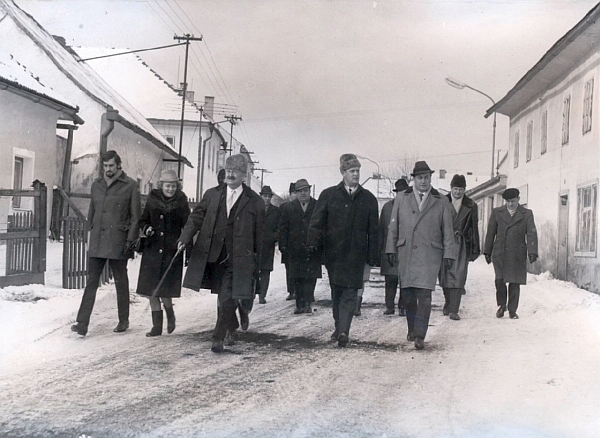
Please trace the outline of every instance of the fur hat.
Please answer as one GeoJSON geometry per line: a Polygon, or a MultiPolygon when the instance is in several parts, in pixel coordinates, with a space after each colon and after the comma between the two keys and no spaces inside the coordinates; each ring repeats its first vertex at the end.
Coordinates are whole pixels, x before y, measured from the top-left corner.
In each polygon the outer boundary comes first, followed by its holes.
{"type": "Polygon", "coordinates": [[[171,169],[167,169],[169,170],[163,170],[158,181],[161,182],[178,182],[179,180],[176,171],[171,169]]]}
{"type": "Polygon", "coordinates": [[[342,173],[348,170],[349,169],[355,168],[359,167],[360,169],[361,165],[355,154],[343,154],[340,158],[340,170],[342,173]]]}
{"type": "Polygon", "coordinates": [[[450,185],[452,187],[466,188],[466,180],[464,175],[455,174],[452,179],[450,185]]]}
{"type": "Polygon", "coordinates": [[[502,197],[503,199],[508,200],[513,199],[519,197],[520,192],[519,191],[518,189],[514,188],[508,188],[503,192],[502,197]]]}
{"type": "Polygon", "coordinates": [[[248,167],[248,161],[245,155],[241,154],[230,155],[226,160],[225,165],[225,170],[237,170],[245,174],[247,173],[248,167]]]}
{"type": "Polygon", "coordinates": [[[404,178],[399,178],[395,183],[395,188],[392,190],[395,192],[400,192],[406,190],[409,186],[407,182],[404,178]]]}

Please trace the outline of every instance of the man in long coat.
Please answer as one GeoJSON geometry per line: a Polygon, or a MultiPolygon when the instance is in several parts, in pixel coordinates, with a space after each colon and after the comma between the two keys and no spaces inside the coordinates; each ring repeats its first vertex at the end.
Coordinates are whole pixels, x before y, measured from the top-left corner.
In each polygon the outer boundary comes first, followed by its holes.
{"type": "Polygon", "coordinates": [[[311,220],[307,240],[307,246],[312,252],[322,247],[323,261],[327,269],[330,282],[335,330],[331,337],[338,340],[338,346],[345,347],[349,340],[349,331],[356,306],[358,289],[362,288],[365,265],[375,266],[378,262],[379,255],[378,238],[378,206],[376,196],[359,185],[360,169],[360,162],[354,154],[343,154],[340,159],[340,169],[343,179],[338,185],[325,189],[320,195],[311,220]]]}
{"type": "Polygon", "coordinates": [[[108,260],[114,277],[117,299],[119,322],[114,331],[125,332],[129,325],[129,284],[127,272],[127,263],[129,258],[133,257],[133,243],[139,236],[138,223],[141,215],[140,192],[137,182],[127,176],[121,168],[121,158],[113,149],[102,154],[103,174],[93,182],[91,189],[91,201],[88,213],[88,223],[90,230],[88,256],[88,269],[85,288],[75,324],[70,328],[81,336],[86,336],[95,300],[101,274],[108,260]]]}
{"type": "Polygon", "coordinates": [[[504,191],[502,196],[507,204],[493,209],[489,220],[483,252],[488,264],[493,261],[495,276],[496,296],[498,308],[496,315],[500,319],[508,308],[510,319],[518,319],[517,310],[519,302],[521,284],[526,284],[527,273],[526,266],[527,258],[532,264],[538,259],[538,245],[537,232],[532,211],[520,205],[519,206],[520,194],[517,188],[509,188],[504,191]],[[508,283],[508,292],[505,284],[508,283]]]}
{"type": "MultiPolygon", "coordinates": [[[[385,255],[389,224],[390,222],[394,200],[390,200],[383,205],[381,212],[379,222],[379,234],[381,255],[380,262],[380,274],[384,276],[385,280],[385,301],[386,309],[384,312],[385,315],[392,315],[395,313],[394,304],[399,282],[398,277],[398,268],[397,264],[392,266],[385,255]]],[[[409,187],[407,182],[403,177],[395,182],[395,187],[393,191],[397,194],[404,191],[409,187]]],[[[398,307],[400,316],[405,316],[405,311],[402,300],[402,295],[399,293],[398,307]]]]}
{"type": "Polygon", "coordinates": [[[264,186],[261,190],[260,194],[265,204],[265,216],[262,253],[260,268],[260,285],[259,304],[266,304],[266,296],[270,281],[270,274],[273,269],[275,246],[278,237],[278,229],[281,213],[280,209],[271,203],[272,198],[274,194],[270,186],[264,186]]]}
{"type": "Polygon", "coordinates": [[[314,291],[317,279],[322,277],[321,254],[317,251],[309,252],[306,247],[307,235],[310,221],[316,205],[316,200],[310,196],[310,185],[306,179],[300,179],[295,183],[296,199],[285,204],[282,208],[281,220],[279,226],[279,243],[281,251],[286,253],[288,257],[288,265],[296,296],[296,305],[295,314],[307,313],[312,314],[311,304],[314,300],[314,291]]]}
{"type": "Polygon", "coordinates": [[[218,316],[213,335],[212,351],[216,353],[222,352],[227,330],[235,330],[237,323],[235,312],[238,305],[248,313],[254,298],[256,278],[258,278],[263,237],[265,207],[262,198],[243,183],[248,171],[248,162],[244,154],[236,154],[227,158],[225,166],[226,172],[225,185],[207,190],[200,203],[191,213],[178,241],[178,247],[184,247],[199,232],[192,251],[183,286],[194,290],[209,289],[218,296],[218,316]]]}
{"type": "Polygon", "coordinates": [[[447,199],[431,186],[431,170],[425,161],[417,161],[413,170],[414,186],[399,194],[395,199],[388,234],[386,250],[390,264],[394,264],[398,260],[400,284],[406,312],[408,329],[407,340],[413,341],[416,349],[423,349],[431,311],[431,298],[442,263],[448,268],[452,267],[456,252],[456,246],[453,235],[451,206],[447,199]]]}
{"type": "Polygon", "coordinates": [[[468,263],[476,260],[480,253],[478,222],[478,209],[476,203],[470,198],[465,195],[466,181],[464,175],[455,174],[451,181],[451,191],[447,196],[453,207],[452,212],[454,236],[458,249],[456,260],[451,269],[442,266],[439,279],[444,292],[445,302],[442,314],[447,315],[453,320],[460,320],[458,313],[462,296],[465,292],[465,287],[468,269],[468,263]]]}

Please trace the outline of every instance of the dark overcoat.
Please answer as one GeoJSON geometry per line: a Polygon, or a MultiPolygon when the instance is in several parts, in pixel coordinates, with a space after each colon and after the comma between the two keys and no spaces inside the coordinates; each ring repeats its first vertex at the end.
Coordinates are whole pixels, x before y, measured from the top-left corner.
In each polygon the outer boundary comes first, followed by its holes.
{"type": "MultiPolygon", "coordinates": [[[[254,299],[255,282],[258,275],[262,247],[265,209],[263,199],[256,193],[244,184],[242,192],[238,200],[233,220],[233,250],[227,255],[232,258],[233,274],[232,299],[254,299]]],[[[221,185],[206,191],[201,201],[190,215],[179,239],[184,245],[191,241],[195,234],[199,232],[193,247],[188,267],[184,279],[183,286],[197,291],[201,288],[212,289],[212,279],[205,273],[220,201],[226,197],[227,185],[221,185]]]]}
{"type": "MultiPolygon", "coordinates": [[[[150,225],[155,233],[151,236],[144,238],[144,248],[141,263],[137,288],[137,293],[143,295],[150,296],[162,278],[177,251],[177,241],[190,213],[187,196],[178,189],[172,198],[165,198],[161,189],[154,189],[149,195],[139,223],[141,231],[145,232],[150,225]]],[[[180,297],[184,256],[181,253],[174,262],[163,283],[154,296],[161,297],[180,297]]]]}
{"type": "Polygon", "coordinates": [[[483,253],[492,256],[496,279],[502,279],[507,283],[526,284],[527,273],[526,266],[528,253],[538,256],[538,245],[537,232],[532,211],[520,205],[512,217],[508,211],[507,207],[504,205],[493,209],[489,219],[483,253]]]}
{"type": "Polygon", "coordinates": [[[311,219],[307,239],[307,246],[322,247],[323,261],[328,271],[330,283],[339,286],[359,289],[363,287],[363,272],[366,264],[373,266],[377,265],[379,261],[378,232],[378,205],[377,200],[373,194],[359,185],[355,193],[351,196],[347,191],[342,180],[341,184],[325,189],[320,195],[311,219]]]}
{"type": "Polygon", "coordinates": [[[265,212],[264,228],[262,254],[260,268],[262,270],[271,271],[273,270],[275,246],[278,236],[278,229],[281,212],[279,208],[271,204],[270,203],[265,212]]]}
{"type": "Polygon", "coordinates": [[[303,210],[299,201],[295,200],[287,203],[283,206],[279,228],[280,235],[279,240],[280,249],[285,248],[288,259],[288,268],[291,278],[322,278],[322,268],[321,255],[320,251],[314,252],[310,252],[306,249],[307,235],[311,218],[317,203],[314,198],[310,198],[306,211],[303,210]]]}
{"type": "Polygon", "coordinates": [[[456,259],[456,246],[453,235],[452,216],[451,206],[447,199],[436,190],[432,188],[424,203],[422,211],[419,211],[419,206],[416,201],[413,187],[409,187],[406,191],[399,193],[395,199],[389,227],[386,248],[386,253],[397,253],[399,278],[402,288],[418,288],[434,290],[443,259],[456,259]]]}
{"type": "Polygon", "coordinates": [[[93,183],[91,189],[91,200],[88,213],[88,223],[90,231],[88,257],[114,259],[126,259],[133,256],[124,252],[126,241],[133,242],[139,237],[139,229],[138,224],[141,212],[140,193],[137,182],[127,176],[124,171],[119,176],[109,187],[103,177],[97,178],[93,183]]]}
{"type": "Polygon", "coordinates": [[[445,266],[441,266],[439,279],[441,287],[452,288],[464,288],[466,283],[469,261],[473,261],[480,255],[480,249],[478,225],[478,208],[476,203],[470,198],[463,196],[462,202],[458,214],[452,205],[452,201],[451,194],[447,194],[448,199],[451,204],[451,208],[453,220],[453,228],[455,241],[458,247],[456,259],[451,269],[447,269],[445,266]]]}
{"type": "Polygon", "coordinates": [[[394,200],[387,201],[382,208],[379,220],[379,231],[378,235],[380,243],[379,245],[380,251],[380,274],[386,276],[390,275],[394,276],[398,276],[398,269],[397,260],[395,265],[390,265],[388,259],[385,254],[389,223],[390,223],[394,200]]]}

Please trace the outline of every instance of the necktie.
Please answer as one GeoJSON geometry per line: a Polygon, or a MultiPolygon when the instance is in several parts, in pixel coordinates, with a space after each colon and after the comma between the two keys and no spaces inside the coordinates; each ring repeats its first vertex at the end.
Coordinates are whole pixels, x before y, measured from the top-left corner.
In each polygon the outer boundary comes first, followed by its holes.
{"type": "Polygon", "coordinates": [[[352,188],[349,188],[349,194],[352,195],[352,188]]]}
{"type": "Polygon", "coordinates": [[[421,203],[423,199],[424,194],[423,196],[423,193],[419,193],[421,203]]]}
{"type": "Polygon", "coordinates": [[[227,206],[228,216],[234,203],[235,195],[235,190],[232,190],[231,193],[227,199],[227,206]]]}

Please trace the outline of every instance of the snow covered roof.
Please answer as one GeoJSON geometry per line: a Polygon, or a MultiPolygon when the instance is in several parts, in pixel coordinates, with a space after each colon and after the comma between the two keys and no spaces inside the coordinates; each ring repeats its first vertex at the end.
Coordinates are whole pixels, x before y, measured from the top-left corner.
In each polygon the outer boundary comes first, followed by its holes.
{"type": "MultiPolygon", "coordinates": [[[[116,109],[119,113],[119,122],[150,141],[164,151],[177,158],[180,157],[167,141],[146,119],[136,108],[114,90],[88,65],[84,62],[79,62],[79,56],[62,42],[48,33],[35,19],[20,8],[11,0],[0,0],[0,8],[10,16],[21,30],[33,40],[40,48],[69,79],[92,99],[104,106],[116,109]]],[[[191,163],[183,157],[184,162],[191,167],[191,163]]]]}

